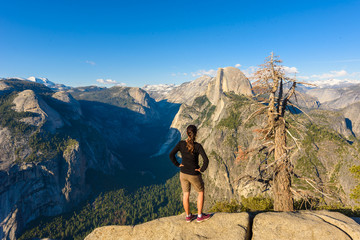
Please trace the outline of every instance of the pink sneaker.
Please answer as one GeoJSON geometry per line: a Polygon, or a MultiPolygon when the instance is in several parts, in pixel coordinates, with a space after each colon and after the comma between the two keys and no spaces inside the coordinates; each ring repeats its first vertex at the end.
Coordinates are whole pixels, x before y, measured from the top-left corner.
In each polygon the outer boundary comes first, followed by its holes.
{"type": "Polygon", "coordinates": [[[197,222],[202,222],[211,218],[213,216],[210,214],[205,214],[203,212],[201,217],[197,217],[197,222]]]}
{"type": "Polygon", "coordinates": [[[186,222],[190,222],[196,219],[197,217],[197,215],[190,214],[190,216],[188,217],[186,217],[186,222]]]}

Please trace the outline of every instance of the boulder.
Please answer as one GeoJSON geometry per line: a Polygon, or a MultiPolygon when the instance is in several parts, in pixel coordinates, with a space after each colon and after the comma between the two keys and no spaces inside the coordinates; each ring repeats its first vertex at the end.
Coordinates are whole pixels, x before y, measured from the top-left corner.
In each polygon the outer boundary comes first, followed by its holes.
{"type": "Polygon", "coordinates": [[[316,240],[321,240],[360,239],[360,226],[352,219],[338,212],[320,211],[302,211],[298,212],[268,212],[259,214],[255,216],[252,227],[253,235],[252,240],[286,240],[290,239],[295,240],[299,239],[316,240]]]}

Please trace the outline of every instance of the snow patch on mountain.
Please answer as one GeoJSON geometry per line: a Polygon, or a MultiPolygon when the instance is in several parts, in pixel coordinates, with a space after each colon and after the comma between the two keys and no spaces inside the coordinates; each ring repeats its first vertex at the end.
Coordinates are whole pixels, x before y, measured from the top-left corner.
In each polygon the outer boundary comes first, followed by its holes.
{"type": "Polygon", "coordinates": [[[160,84],[156,85],[146,85],[141,88],[146,91],[149,95],[157,101],[162,99],[173,90],[177,88],[178,86],[179,85],[171,84],[160,84]]]}
{"type": "Polygon", "coordinates": [[[328,79],[326,80],[320,80],[309,82],[311,83],[315,85],[316,86],[311,86],[309,87],[316,88],[337,88],[348,87],[355,84],[360,84],[360,80],[354,79],[328,79]]]}
{"type": "Polygon", "coordinates": [[[55,85],[56,84],[50,81],[46,78],[40,78],[32,76],[26,79],[29,81],[30,81],[43,84],[48,87],[51,87],[55,85]]]}
{"type": "Polygon", "coordinates": [[[159,84],[157,85],[145,85],[145,86],[141,88],[146,91],[159,92],[165,93],[169,92],[177,87],[179,85],[171,84],[159,84]]]}

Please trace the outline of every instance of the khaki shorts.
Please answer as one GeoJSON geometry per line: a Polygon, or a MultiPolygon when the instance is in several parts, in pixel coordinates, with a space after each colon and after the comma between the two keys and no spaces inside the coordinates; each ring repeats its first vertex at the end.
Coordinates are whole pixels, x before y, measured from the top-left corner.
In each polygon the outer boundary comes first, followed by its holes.
{"type": "Polygon", "coordinates": [[[184,192],[190,192],[191,188],[191,184],[194,187],[197,192],[203,192],[204,190],[204,182],[203,182],[201,174],[197,175],[191,175],[180,172],[180,181],[183,193],[184,192]]]}

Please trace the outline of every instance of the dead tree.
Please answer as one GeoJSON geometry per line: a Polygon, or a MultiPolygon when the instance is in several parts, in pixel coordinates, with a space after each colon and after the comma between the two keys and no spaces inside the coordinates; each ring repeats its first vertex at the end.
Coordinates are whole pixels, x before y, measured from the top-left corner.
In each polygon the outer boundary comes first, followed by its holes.
{"type": "MultiPolygon", "coordinates": [[[[256,80],[253,84],[257,89],[258,93],[258,97],[262,97],[262,104],[264,104],[261,108],[249,117],[250,118],[260,114],[266,114],[267,120],[264,127],[258,130],[261,134],[262,144],[255,149],[250,150],[255,153],[267,149],[267,156],[273,155],[274,159],[272,162],[267,162],[261,171],[270,174],[268,179],[271,183],[274,196],[274,211],[294,211],[294,206],[293,195],[291,187],[291,180],[293,173],[293,164],[291,163],[289,153],[293,147],[286,146],[288,143],[287,138],[290,133],[288,130],[289,125],[285,119],[285,115],[289,106],[295,106],[290,102],[291,98],[295,96],[295,92],[298,82],[293,78],[287,77],[283,68],[280,64],[282,62],[271,53],[271,54],[255,73],[253,78],[256,80]]],[[[243,151],[240,146],[238,154],[240,158],[246,156],[249,150],[243,151]]],[[[296,144],[296,139],[292,139],[294,140],[296,144]]]]}

